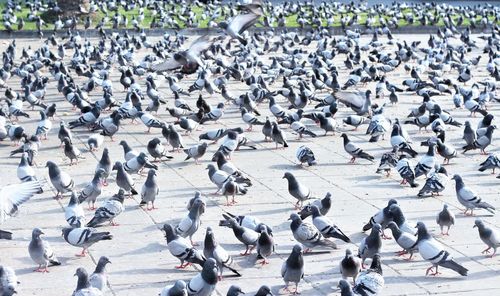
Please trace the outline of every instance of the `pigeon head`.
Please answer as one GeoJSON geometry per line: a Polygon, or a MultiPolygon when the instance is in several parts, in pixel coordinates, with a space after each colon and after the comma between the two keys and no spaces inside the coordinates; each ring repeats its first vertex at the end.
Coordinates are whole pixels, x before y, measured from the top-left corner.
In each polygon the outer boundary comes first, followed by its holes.
{"type": "Polygon", "coordinates": [[[352,257],[353,255],[353,254],[351,250],[352,249],[347,248],[345,251],[345,255],[346,259],[348,257],[352,257]]]}
{"type": "Polygon", "coordinates": [[[296,246],[295,244],[292,250],[292,253],[299,254],[303,253],[303,248],[300,244],[296,244],[296,246]]]}
{"type": "Polygon", "coordinates": [[[228,131],[227,137],[232,140],[233,140],[237,139],[238,135],[238,133],[234,131],[230,130],[231,131],[228,131]]]}
{"type": "Polygon", "coordinates": [[[177,280],[174,285],[173,289],[177,290],[178,291],[182,291],[186,290],[187,285],[186,285],[185,281],[181,280],[177,280]]]}
{"type": "Polygon", "coordinates": [[[285,179],[290,180],[295,178],[293,174],[289,172],[285,172],[285,173],[282,178],[283,179],[285,179]]]}
{"type": "Polygon", "coordinates": [[[313,217],[316,217],[321,215],[318,207],[314,205],[312,207],[311,205],[311,210],[313,217]]]}
{"type": "Polygon", "coordinates": [[[156,170],[152,169],[151,168],[148,172],[148,177],[156,176],[156,170]]]}
{"type": "Polygon", "coordinates": [[[41,235],[45,233],[40,229],[38,228],[34,228],[32,231],[32,237],[35,238],[39,238],[40,236],[41,235]]]}
{"type": "Polygon", "coordinates": [[[256,296],[264,296],[269,295],[273,296],[274,295],[271,291],[269,286],[265,285],[264,285],[262,286],[261,286],[257,292],[256,296]]]}
{"type": "Polygon", "coordinates": [[[302,220],[298,214],[294,213],[290,214],[290,216],[288,220],[291,220],[293,222],[297,221],[298,222],[302,222],[302,220]]]}
{"type": "Polygon", "coordinates": [[[382,228],[380,224],[377,223],[373,225],[372,228],[372,233],[382,233],[382,228]]]}
{"type": "Polygon", "coordinates": [[[69,204],[69,206],[78,205],[80,203],[77,195],[75,191],[73,191],[72,190],[70,199],[69,204]]]}
{"type": "Polygon", "coordinates": [[[462,179],[460,175],[456,174],[454,174],[451,179],[456,181],[458,182],[462,181],[462,179]]]}
{"type": "Polygon", "coordinates": [[[487,126],[491,125],[492,121],[493,121],[494,117],[492,114],[488,113],[487,116],[486,114],[482,120],[482,123],[486,126],[487,126]]]}
{"type": "Polygon", "coordinates": [[[164,224],[163,229],[163,230],[165,233],[165,237],[168,244],[171,240],[172,241],[178,237],[174,230],[173,226],[170,224],[164,224]]]}
{"type": "Polygon", "coordinates": [[[241,294],[245,294],[241,289],[239,286],[233,285],[231,285],[227,293],[227,296],[237,296],[241,294]]]}
{"type": "Polygon", "coordinates": [[[117,161],[112,168],[112,170],[117,170],[123,167],[123,164],[121,162],[117,161]]]}
{"type": "Polygon", "coordinates": [[[480,219],[476,219],[474,223],[475,225],[472,227],[474,228],[478,227],[476,228],[480,229],[484,228],[484,222],[480,219]]]}
{"type": "Polygon", "coordinates": [[[66,146],[72,145],[71,144],[71,140],[67,137],[66,136],[63,140],[63,144],[66,146]]]}

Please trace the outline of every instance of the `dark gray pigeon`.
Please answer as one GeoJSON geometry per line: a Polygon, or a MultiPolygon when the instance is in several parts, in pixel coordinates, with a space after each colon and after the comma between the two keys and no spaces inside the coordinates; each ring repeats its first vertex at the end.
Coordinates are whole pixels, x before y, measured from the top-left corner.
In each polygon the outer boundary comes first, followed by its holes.
{"type": "Polygon", "coordinates": [[[86,200],[89,205],[89,209],[95,210],[95,203],[97,199],[97,197],[101,194],[102,190],[104,176],[105,174],[104,170],[97,170],[99,171],[95,172],[94,176],[91,182],[86,185],[80,192],[79,196],[78,197],[80,203],[82,203],[86,200]],[[90,204],[92,204],[92,207],[90,207],[90,204]]]}
{"type": "Polygon", "coordinates": [[[500,168],[500,155],[498,154],[490,154],[485,161],[483,161],[480,165],[479,171],[483,172],[484,171],[490,169],[492,169],[492,174],[494,174],[496,168],[500,168]]]}
{"type": "Polygon", "coordinates": [[[119,142],[119,145],[121,145],[123,149],[124,153],[124,157],[125,161],[129,161],[129,160],[138,156],[139,154],[139,153],[131,148],[125,140],[123,140],[119,142]]]}
{"type": "Polygon", "coordinates": [[[257,259],[262,259],[261,265],[269,264],[268,257],[270,257],[275,250],[274,240],[272,235],[269,234],[267,229],[268,229],[264,224],[260,224],[259,227],[258,231],[260,232],[260,235],[257,241],[257,259]]]}
{"type": "Polygon", "coordinates": [[[435,268],[435,272],[430,275],[439,275],[438,268],[440,266],[451,269],[463,276],[467,276],[468,270],[453,260],[453,259],[450,253],[444,249],[444,247],[429,234],[425,225],[423,222],[418,222],[417,225],[418,230],[417,235],[417,245],[419,252],[424,260],[429,261],[433,265],[426,270],[426,276],[435,268]]]}
{"type": "Polygon", "coordinates": [[[77,286],[75,290],[72,295],[73,296],[102,296],[103,294],[98,288],[92,287],[89,281],[89,277],[87,272],[84,268],[80,267],[76,270],[75,276],[77,276],[78,277],[77,286]]]}
{"type": "Polygon", "coordinates": [[[159,138],[154,138],[148,142],[147,149],[149,154],[153,157],[153,161],[161,160],[169,160],[173,158],[168,152],[166,147],[162,144],[159,138]]]}
{"type": "Polygon", "coordinates": [[[365,268],[364,263],[367,258],[373,258],[374,255],[380,253],[382,246],[381,232],[382,233],[381,225],[377,223],[372,226],[371,233],[366,237],[362,239],[359,246],[358,255],[362,260],[362,267],[365,268]]]}
{"type": "Polygon", "coordinates": [[[341,261],[339,265],[340,272],[344,280],[350,277],[352,277],[354,282],[355,281],[358,274],[361,270],[361,262],[358,258],[353,255],[352,251],[348,248],[347,248],[345,252],[345,256],[341,261]]]}
{"type": "Polygon", "coordinates": [[[218,268],[216,262],[212,257],[206,260],[204,265],[202,271],[190,280],[187,286],[188,294],[190,296],[210,296],[215,289],[218,282],[218,268]]]}
{"type": "Polygon", "coordinates": [[[183,150],[186,154],[187,156],[185,160],[192,158],[194,159],[196,164],[200,164],[198,160],[204,155],[206,151],[208,146],[207,142],[204,142],[202,143],[183,150]]]}
{"type": "Polygon", "coordinates": [[[470,214],[472,217],[474,209],[478,208],[486,210],[493,214],[495,213],[495,207],[486,202],[482,201],[482,199],[470,188],[465,185],[461,176],[456,173],[452,178],[456,182],[455,186],[457,198],[458,200],[465,208],[464,214],[467,215],[468,210],[472,210],[470,214]]]}
{"type": "Polygon", "coordinates": [[[35,263],[38,264],[38,268],[33,271],[40,272],[48,272],[48,266],[51,265],[56,266],[61,265],[50,245],[47,241],[41,239],[40,235],[44,234],[42,230],[38,228],[34,228],[32,232],[32,238],[28,247],[28,249],[30,256],[35,263]]]}
{"type": "Polygon", "coordinates": [[[485,134],[480,137],[477,138],[473,143],[463,146],[463,153],[464,153],[470,150],[480,149],[481,153],[481,154],[485,155],[488,153],[484,150],[492,143],[492,138],[493,132],[496,128],[497,127],[492,125],[492,126],[487,127],[486,132],[485,134]]]}
{"type": "Polygon", "coordinates": [[[96,172],[101,169],[104,170],[104,176],[103,185],[106,186],[108,185],[107,180],[111,172],[111,161],[109,156],[109,152],[108,148],[104,148],[103,151],[101,158],[97,164],[95,172],[96,172]]]}
{"type": "Polygon", "coordinates": [[[183,280],[178,280],[172,285],[168,285],[164,287],[159,295],[160,296],[188,296],[187,285],[183,280]]]}
{"type": "Polygon", "coordinates": [[[442,236],[443,235],[449,235],[450,226],[455,224],[455,217],[453,213],[448,209],[448,205],[444,203],[442,211],[439,212],[436,218],[436,222],[440,227],[442,236]],[[444,231],[444,227],[448,227],[447,228],[446,234],[444,231]]]}
{"type": "Polygon", "coordinates": [[[244,253],[241,253],[242,256],[249,255],[257,245],[257,242],[259,238],[259,233],[252,229],[241,226],[233,217],[228,220],[229,224],[229,227],[232,228],[234,234],[237,239],[247,247],[244,253]]]}
{"type": "Polygon", "coordinates": [[[304,145],[302,145],[297,149],[296,156],[301,166],[303,163],[307,163],[310,166],[314,165],[317,163],[313,151],[308,147],[304,145]]]}
{"type": "Polygon", "coordinates": [[[493,258],[495,255],[498,247],[500,247],[500,233],[496,230],[486,225],[485,224],[481,219],[476,219],[475,222],[474,228],[478,228],[480,239],[486,244],[488,248],[482,251],[482,254],[489,253],[489,250],[493,248],[493,253],[488,257],[493,258]]]}
{"type": "Polygon", "coordinates": [[[69,138],[65,138],[64,140],[63,138],[64,149],[64,153],[70,160],[70,166],[73,165],[73,160],[76,160],[76,164],[78,163],[78,159],[81,158],[82,158],[81,153],[81,151],[72,144],[69,138]]]}
{"type": "Polygon", "coordinates": [[[272,130],[271,137],[272,141],[276,143],[276,148],[277,150],[279,145],[283,145],[282,149],[288,147],[288,143],[287,142],[285,133],[281,130],[276,122],[273,122],[272,125],[272,130]]]}
{"type": "Polygon", "coordinates": [[[114,219],[124,211],[124,206],[123,204],[125,197],[124,195],[125,193],[123,189],[119,189],[118,193],[114,195],[109,199],[104,202],[103,205],[98,208],[94,214],[94,217],[87,223],[86,227],[96,227],[108,222],[113,226],[117,226],[118,224],[114,222],[114,219]]]}
{"type": "Polygon", "coordinates": [[[301,209],[304,201],[310,199],[314,198],[309,188],[297,181],[296,177],[291,173],[289,172],[285,172],[284,176],[281,178],[286,179],[287,179],[288,183],[288,190],[291,196],[292,195],[295,199],[296,197],[297,201],[295,205],[295,209],[301,209]]]}
{"type": "Polygon", "coordinates": [[[298,288],[299,282],[303,279],[304,275],[304,266],[303,249],[301,245],[297,244],[293,248],[291,253],[288,258],[283,264],[281,270],[281,275],[285,283],[285,288],[283,289],[287,292],[291,292],[288,288],[290,282],[295,283],[295,289],[294,294],[298,294],[299,292],[298,288]]]}
{"type": "Polygon", "coordinates": [[[47,161],[46,166],[48,168],[49,178],[53,186],[56,190],[56,194],[55,198],[62,197],[63,194],[72,190],[74,186],[74,182],[72,178],[65,172],[61,171],[59,167],[55,163],[51,161],[47,161]]]}
{"type": "Polygon", "coordinates": [[[223,247],[216,241],[215,236],[211,227],[207,227],[205,236],[204,243],[203,253],[206,258],[211,258],[215,260],[217,264],[218,270],[218,275],[221,280],[222,276],[224,267],[228,269],[232,272],[238,276],[242,276],[233,266],[235,263],[233,259],[223,247]]]}
{"type": "Polygon", "coordinates": [[[226,296],[236,296],[240,295],[245,294],[241,289],[240,287],[235,285],[231,285],[229,288],[227,293],[226,296]]]}
{"type": "Polygon", "coordinates": [[[112,169],[117,171],[116,179],[116,183],[119,187],[132,195],[137,195],[138,193],[135,188],[135,183],[130,175],[125,171],[121,162],[117,161],[113,167],[114,168],[112,169]]]}
{"type": "Polygon", "coordinates": [[[158,209],[154,207],[154,202],[159,193],[159,188],[156,175],[157,174],[156,170],[152,169],[148,170],[148,175],[146,180],[142,187],[141,194],[141,199],[140,206],[142,206],[146,205],[146,210],[151,210],[158,209]],[[149,205],[151,203],[152,207],[150,209],[149,205]]]}

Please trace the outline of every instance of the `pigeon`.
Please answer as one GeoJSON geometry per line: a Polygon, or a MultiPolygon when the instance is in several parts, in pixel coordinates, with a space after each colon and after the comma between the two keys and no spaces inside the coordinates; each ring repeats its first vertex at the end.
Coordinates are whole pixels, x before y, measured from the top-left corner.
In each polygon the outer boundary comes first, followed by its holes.
{"type": "Polygon", "coordinates": [[[231,285],[229,288],[227,293],[226,296],[238,296],[242,294],[245,294],[241,289],[240,287],[235,285],[231,285]]]}
{"type": "Polygon", "coordinates": [[[328,191],[323,199],[317,199],[308,204],[302,208],[300,212],[298,214],[300,215],[301,219],[304,219],[312,215],[312,206],[316,206],[319,210],[322,215],[326,215],[329,211],[331,207],[331,202],[332,202],[331,198],[332,194],[328,191]]]}
{"type": "Polygon", "coordinates": [[[317,118],[320,128],[324,130],[325,132],[324,136],[325,135],[326,136],[328,132],[333,132],[333,134],[335,134],[337,123],[334,118],[329,117],[325,117],[322,113],[318,113],[317,118]]]}
{"type": "Polygon", "coordinates": [[[231,206],[237,203],[235,199],[236,194],[240,194],[245,195],[248,191],[249,190],[240,184],[235,182],[235,177],[232,175],[230,175],[227,180],[222,186],[222,193],[226,198],[226,206],[231,206]],[[229,196],[232,196],[232,200],[230,203],[229,200],[229,196]]]}
{"type": "Polygon", "coordinates": [[[163,229],[165,233],[165,237],[167,241],[167,246],[171,254],[180,260],[180,265],[174,268],[180,269],[184,268],[192,264],[197,264],[202,267],[206,259],[202,253],[202,252],[196,249],[191,245],[189,241],[182,237],[176,234],[175,230],[173,226],[169,224],[164,224],[163,229]]]}
{"type": "MultiPolygon", "coordinates": [[[[3,186],[0,190],[0,224],[4,223],[9,217],[17,215],[19,206],[26,202],[35,194],[39,192],[41,185],[39,181],[30,181],[19,184],[14,184],[3,186]]],[[[0,230],[0,239],[5,239],[12,240],[12,233],[8,231],[0,230]]]]}
{"type": "Polygon", "coordinates": [[[204,155],[208,146],[209,145],[205,142],[202,143],[182,150],[187,154],[187,156],[185,160],[192,158],[194,159],[196,164],[200,164],[198,160],[204,155]]]}
{"type": "MultiPolygon", "coordinates": [[[[23,153],[21,157],[21,160],[17,168],[17,176],[21,182],[33,181],[37,180],[34,169],[30,165],[28,159],[28,153],[23,153]]],[[[44,191],[40,191],[36,193],[41,193],[44,191]]]]}
{"type": "Polygon", "coordinates": [[[401,155],[396,165],[396,168],[402,178],[402,180],[400,184],[404,184],[408,183],[412,188],[418,187],[420,185],[419,184],[415,182],[415,172],[410,161],[406,156],[407,155],[401,155]]]}
{"type": "Polygon", "coordinates": [[[365,268],[364,262],[368,258],[373,258],[376,254],[380,253],[382,246],[382,241],[381,236],[382,230],[381,225],[377,223],[373,225],[370,233],[367,237],[363,238],[360,243],[358,253],[358,257],[362,259],[362,267],[365,268]]]}
{"type": "Polygon", "coordinates": [[[380,254],[375,254],[369,269],[359,273],[355,281],[353,292],[359,295],[380,295],[385,283],[382,272],[382,267],[380,258],[380,254]]]}
{"type": "Polygon", "coordinates": [[[95,203],[97,199],[97,197],[101,194],[102,190],[104,175],[105,174],[104,170],[97,170],[99,171],[95,172],[94,176],[91,182],[86,185],[81,191],[78,197],[80,203],[87,201],[88,205],[89,205],[89,209],[94,210],[95,208],[95,203]],[[90,204],[92,204],[92,207],[90,207],[90,204]]]}
{"type": "Polygon", "coordinates": [[[264,135],[265,136],[264,141],[268,142],[268,137],[272,142],[272,134],[273,128],[272,123],[269,119],[269,117],[266,117],[266,120],[263,126],[262,131],[262,132],[264,135]]]}
{"type": "Polygon", "coordinates": [[[321,214],[318,207],[314,205],[311,206],[312,212],[312,218],[314,226],[318,229],[325,238],[329,238],[331,237],[336,238],[348,243],[350,240],[337,226],[333,224],[331,220],[321,214]]]}
{"type": "Polygon", "coordinates": [[[215,260],[217,264],[218,271],[218,275],[219,279],[222,279],[223,269],[226,268],[228,269],[238,276],[242,276],[237,270],[232,267],[234,263],[233,259],[221,245],[216,241],[213,230],[209,227],[207,227],[204,241],[204,245],[203,254],[207,259],[211,258],[215,260]]]}
{"type": "Polygon", "coordinates": [[[346,281],[346,280],[342,279],[341,279],[336,287],[340,289],[341,296],[355,296],[354,291],[353,293],[351,285],[346,281]]]}
{"type": "Polygon", "coordinates": [[[162,128],[162,122],[155,117],[151,114],[147,112],[138,112],[137,115],[137,117],[139,117],[143,123],[148,129],[146,132],[146,133],[150,133],[151,128],[162,128]]]}
{"type": "Polygon", "coordinates": [[[4,265],[0,265],[0,295],[7,296],[13,296],[13,295],[18,293],[17,289],[17,285],[19,284],[17,277],[14,270],[10,267],[4,265]]]}
{"type": "Polygon", "coordinates": [[[159,295],[160,296],[188,296],[187,288],[187,284],[182,280],[178,280],[172,285],[168,285],[164,287],[159,295]]]}
{"type": "Polygon", "coordinates": [[[125,140],[123,140],[118,143],[123,147],[124,153],[124,158],[126,162],[138,156],[139,154],[140,153],[136,151],[131,148],[125,140]]]}
{"type": "Polygon", "coordinates": [[[288,286],[290,282],[295,283],[295,289],[294,294],[298,294],[299,292],[298,288],[299,282],[303,279],[304,275],[304,266],[303,249],[301,245],[298,244],[293,247],[292,251],[287,259],[283,264],[281,270],[281,275],[285,283],[284,291],[289,292],[288,286]]]}
{"type": "Polygon", "coordinates": [[[242,119],[248,126],[247,131],[252,131],[253,124],[254,125],[264,125],[264,122],[260,121],[254,114],[248,111],[245,107],[241,107],[241,115],[242,119]]]}
{"type": "Polygon", "coordinates": [[[416,226],[418,230],[417,235],[417,245],[419,252],[424,260],[429,261],[433,265],[426,270],[426,276],[435,268],[435,272],[430,275],[439,275],[438,268],[440,266],[451,269],[463,276],[467,276],[468,270],[464,267],[453,260],[450,253],[444,249],[442,245],[437,241],[429,234],[425,225],[423,222],[418,222],[416,226]]]}
{"type": "MultiPolygon", "coordinates": [[[[218,190],[215,192],[216,194],[223,189],[224,185],[228,180],[230,176],[226,171],[216,169],[214,165],[212,164],[208,164],[206,169],[208,170],[208,175],[212,183],[218,187],[218,190]]],[[[238,176],[230,175],[236,178],[234,180],[234,181],[239,184],[244,184],[247,186],[251,186],[251,181],[247,178],[243,176],[238,176]]]]}
{"type": "Polygon", "coordinates": [[[473,216],[473,211],[477,208],[484,209],[488,211],[494,215],[496,209],[488,203],[483,201],[474,191],[465,185],[461,176],[456,174],[452,178],[455,182],[456,195],[458,200],[465,208],[464,214],[467,215],[468,210],[471,210],[470,216],[473,216]]]}
{"type": "Polygon", "coordinates": [[[104,294],[98,288],[92,287],[89,281],[89,277],[87,272],[84,268],[80,267],[76,270],[75,276],[77,276],[78,277],[77,286],[75,290],[72,295],[73,296],[101,296],[104,294]]]}
{"type": "Polygon", "coordinates": [[[270,287],[266,285],[262,285],[257,291],[255,295],[256,296],[272,296],[274,295],[271,291],[270,287]]]}
{"type": "Polygon", "coordinates": [[[152,169],[148,170],[148,175],[146,180],[142,187],[141,192],[141,200],[140,204],[141,206],[146,205],[146,210],[151,210],[158,209],[154,206],[154,202],[156,198],[159,193],[159,188],[157,180],[156,170],[152,169]],[[151,208],[149,207],[149,203],[151,203],[151,208]]]}
{"type": "Polygon", "coordinates": [[[103,151],[102,155],[96,167],[95,172],[102,170],[104,171],[104,176],[103,185],[106,186],[108,185],[107,180],[110,174],[112,168],[111,167],[111,161],[109,156],[109,152],[108,148],[104,148],[103,151]]]}
{"type": "Polygon", "coordinates": [[[368,123],[370,120],[367,118],[362,116],[356,115],[349,115],[349,116],[343,119],[344,124],[350,125],[356,128],[353,130],[357,130],[357,129],[360,125],[368,123]]]}
{"type": "Polygon", "coordinates": [[[463,153],[464,153],[470,150],[480,149],[482,155],[487,155],[485,149],[491,144],[493,131],[496,129],[496,126],[490,126],[488,127],[487,128],[486,133],[480,137],[478,137],[475,141],[470,144],[463,146],[463,153]]]}
{"type": "Polygon", "coordinates": [[[475,222],[474,228],[478,227],[479,235],[480,239],[486,244],[488,248],[483,251],[482,250],[482,254],[489,253],[489,250],[493,248],[493,253],[488,257],[493,258],[495,255],[498,247],[500,247],[500,234],[497,230],[490,227],[486,225],[485,224],[481,219],[476,219],[475,222]]]}
{"type": "Polygon", "coordinates": [[[35,263],[38,264],[38,268],[33,271],[38,272],[48,272],[48,265],[56,266],[61,265],[50,245],[47,241],[43,240],[40,236],[45,233],[40,229],[35,227],[32,232],[32,238],[29,244],[28,249],[30,256],[35,263]]]}
{"type": "Polygon", "coordinates": [[[317,134],[316,134],[309,129],[302,123],[299,121],[294,121],[290,126],[294,132],[295,132],[299,135],[298,140],[302,139],[302,138],[304,134],[310,136],[314,138],[317,137],[317,134]]]}
{"type": "Polygon", "coordinates": [[[43,135],[45,140],[46,139],[49,132],[52,127],[52,123],[48,118],[48,117],[44,111],[39,111],[41,118],[42,119],[38,122],[35,134],[39,136],[43,135]]]}
{"type": "Polygon", "coordinates": [[[466,145],[467,146],[471,145],[475,142],[476,138],[476,134],[472,128],[470,123],[469,121],[465,121],[465,125],[462,139],[465,141],[466,145]]]}
{"type": "Polygon", "coordinates": [[[199,66],[204,66],[201,56],[205,51],[209,49],[213,42],[210,36],[204,35],[194,41],[191,45],[188,50],[180,51],[176,53],[170,58],[167,60],[157,64],[153,64],[151,68],[154,71],[158,72],[169,71],[177,69],[182,67],[186,71],[192,69],[193,67],[195,71],[199,66]]]}
{"type": "Polygon", "coordinates": [[[343,142],[344,150],[349,154],[352,156],[350,163],[354,163],[355,159],[357,158],[361,158],[366,159],[372,162],[373,162],[374,158],[374,157],[365,152],[355,144],[350,141],[347,135],[348,134],[342,133],[341,137],[343,138],[343,142]]]}
{"type": "Polygon", "coordinates": [[[417,196],[421,197],[430,193],[431,196],[438,195],[444,190],[447,182],[447,172],[444,167],[440,166],[438,170],[434,169],[434,171],[430,173],[424,185],[419,192],[417,196]]]}
{"type": "Polygon", "coordinates": [[[360,259],[354,256],[353,256],[352,252],[348,247],[345,251],[345,256],[341,261],[339,265],[340,272],[344,280],[350,277],[352,277],[354,282],[355,281],[357,276],[361,270],[361,263],[360,259]]]}
{"type": "Polygon", "coordinates": [[[304,145],[303,145],[299,147],[298,148],[296,152],[296,157],[300,164],[302,166],[305,162],[306,163],[310,166],[317,164],[314,153],[313,152],[310,148],[304,145]]]}
{"type": "Polygon", "coordinates": [[[230,36],[232,40],[233,39],[238,39],[245,47],[248,42],[241,34],[252,26],[257,22],[261,15],[261,13],[256,13],[257,9],[248,13],[238,15],[233,18],[230,23],[225,22],[221,22],[217,25],[221,28],[225,30],[226,34],[230,36]]]}
{"type": "Polygon", "coordinates": [[[52,185],[56,191],[56,198],[62,197],[63,194],[72,190],[74,186],[74,180],[65,172],[61,171],[59,167],[55,163],[51,161],[47,161],[46,166],[48,168],[49,178],[52,185]]]}
{"type": "Polygon", "coordinates": [[[240,254],[243,256],[249,255],[257,245],[257,242],[259,238],[259,233],[253,229],[247,228],[240,225],[234,218],[228,219],[229,225],[228,227],[232,228],[234,234],[237,239],[246,246],[245,252],[240,254]]]}
{"type": "Polygon", "coordinates": [[[262,259],[261,264],[262,265],[269,264],[268,257],[270,257],[275,250],[275,246],[274,241],[272,234],[268,233],[267,227],[263,224],[259,224],[259,227],[258,232],[260,233],[259,237],[257,241],[257,259],[262,259]]]}
{"type": "Polygon", "coordinates": [[[85,217],[84,211],[79,201],[77,194],[73,191],[71,194],[70,200],[68,204],[65,209],[65,218],[69,225],[72,227],[78,228],[83,226],[84,225],[86,220],[85,217]]]}
{"type": "Polygon", "coordinates": [[[62,228],[62,236],[66,242],[73,246],[82,248],[82,252],[76,255],[80,257],[85,257],[87,251],[89,247],[98,242],[104,240],[110,240],[114,237],[108,232],[98,232],[95,228],[87,227],[83,227],[79,228],[62,228]]]}
{"type": "Polygon", "coordinates": [[[310,199],[314,198],[309,188],[299,182],[293,174],[289,172],[285,172],[284,176],[281,178],[286,179],[287,179],[288,183],[288,190],[289,192],[297,201],[295,205],[295,209],[299,209],[302,208],[303,204],[304,201],[310,199]]]}
{"type": "Polygon", "coordinates": [[[132,158],[124,163],[123,167],[126,172],[130,174],[135,173],[140,173],[145,168],[158,170],[158,166],[154,164],[151,163],[148,159],[148,158],[144,152],[140,152],[136,157],[132,158]]]}
{"type": "Polygon", "coordinates": [[[257,218],[253,216],[248,215],[242,216],[237,216],[227,212],[226,212],[221,215],[225,218],[224,219],[219,221],[219,226],[227,227],[231,227],[230,220],[233,219],[241,226],[247,228],[252,229],[258,232],[260,232],[260,226],[266,226],[266,228],[269,234],[272,235],[272,229],[263,223],[257,218]]]}
{"type": "Polygon", "coordinates": [[[302,221],[299,215],[292,213],[288,219],[292,221],[290,227],[292,231],[293,235],[296,240],[307,248],[304,252],[308,252],[311,249],[318,246],[322,246],[334,249],[338,248],[335,243],[328,240],[323,239],[323,237],[320,233],[315,226],[307,222],[302,221]]]}
{"type": "Polygon", "coordinates": [[[104,141],[104,137],[102,135],[98,134],[92,134],[87,140],[87,145],[89,146],[89,150],[93,152],[93,151],[97,151],[104,141]]]}
{"type": "Polygon", "coordinates": [[[126,191],[124,192],[130,192],[131,195],[137,195],[138,193],[136,189],[133,187],[135,187],[135,183],[130,175],[124,170],[123,165],[121,162],[117,161],[114,165],[112,169],[117,171],[116,180],[116,184],[122,189],[126,191]]]}
{"type": "Polygon", "coordinates": [[[77,148],[70,142],[69,138],[65,138],[63,141],[64,145],[64,153],[70,160],[70,166],[73,165],[73,160],[76,160],[75,164],[77,164],[79,158],[82,158],[81,153],[81,151],[77,148]]]}
{"type": "Polygon", "coordinates": [[[429,147],[427,153],[421,157],[414,170],[415,172],[415,178],[417,178],[423,175],[427,175],[434,167],[436,162],[435,155],[435,148],[436,144],[431,142],[430,144],[429,142],[429,147]]]}
{"type": "MultiPolygon", "coordinates": [[[[389,211],[391,206],[398,203],[395,199],[390,199],[387,204],[387,206],[380,210],[374,215],[370,218],[370,221],[366,224],[364,225],[362,230],[365,231],[369,230],[376,224],[380,224],[382,228],[382,231],[386,228],[388,224],[391,220],[392,219],[389,211]]],[[[384,232],[383,233],[383,237],[385,237],[384,232]]]]}
{"type": "Polygon", "coordinates": [[[188,296],[210,296],[215,289],[218,281],[218,268],[215,259],[209,257],[204,264],[202,271],[193,277],[189,282],[187,286],[188,296]]]}
{"type": "Polygon", "coordinates": [[[442,142],[441,139],[438,138],[436,142],[437,147],[437,151],[444,159],[444,160],[443,164],[449,164],[450,159],[455,158],[457,155],[457,151],[451,146],[447,144],[442,142]]]}
{"type": "Polygon", "coordinates": [[[490,154],[485,161],[483,161],[480,165],[479,171],[482,172],[489,169],[492,169],[492,174],[494,174],[496,168],[500,168],[500,155],[498,154],[490,154]]]}
{"type": "Polygon", "coordinates": [[[193,205],[189,211],[188,215],[182,219],[176,227],[175,230],[178,235],[185,238],[189,237],[192,245],[194,246],[197,245],[193,242],[192,237],[199,227],[201,223],[200,217],[201,213],[201,209],[203,208],[203,204],[202,200],[198,199],[194,201],[193,205]]]}
{"type": "Polygon", "coordinates": [[[448,205],[444,203],[442,211],[440,211],[436,217],[436,222],[440,227],[442,236],[443,235],[449,235],[450,226],[455,224],[455,217],[453,213],[448,209],[448,205]],[[447,229],[446,234],[443,230],[445,226],[447,229]]]}
{"type": "Polygon", "coordinates": [[[114,195],[109,199],[105,201],[101,207],[97,208],[96,212],[94,213],[94,217],[87,223],[86,227],[95,227],[103,224],[109,221],[112,226],[116,226],[119,225],[114,222],[114,219],[124,211],[124,204],[123,206],[124,198],[125,193],[123,189],[119,189],[118,193],[114,195]]]}
{"type": "Polygon", "coordinates": [[[285,133],[281,130],[276,122],[273,122],[272,125],[271,139],[276,143],[276,148],[277,150],[279,145],[283,145],[283,148],[287,148],[288,146],[285,133]]]}
{"type": "Polygon", "coordinates": [[[399,204],[392,204],[389,208],[389,217],[396,223],[400,230],[409,233],[413,235],[415,234],[415,228],[409,223],[407,221],[399,204]]]}
{"type": "Polygon", "coordinates": [[[89,278],[89,282],[92,287],[96,288],[102,292],[107,285],[108,287],[108,279],[105,268],[107,264],[111,263],[108,257],[104,256],[101,256],[98,261],[97,265],[93,273],[91,274],[89,278]]]}
{"type": "Polygon", "coordinates": [[[410,253],[410,257],[406,260],[411,260],[415,251],[417,251],[417,237],[412,234],[402,231],[394,221],[389,222],[387,227],[391,230],[393,236],[396,242],[403,250],[397,252],[399,256],[410,253]]]}
{"type": "Polygon", "coordinates": [[[169,160],[173,158],[174,157],[169,154],[168,153],[167,148],[162,144],[159,138],[154,138],[148,142],[147,146],[147,150],[149,154],[153,157],[153,162],[158,160],[159,159],[160,161],[165,160],[169,160]]]}

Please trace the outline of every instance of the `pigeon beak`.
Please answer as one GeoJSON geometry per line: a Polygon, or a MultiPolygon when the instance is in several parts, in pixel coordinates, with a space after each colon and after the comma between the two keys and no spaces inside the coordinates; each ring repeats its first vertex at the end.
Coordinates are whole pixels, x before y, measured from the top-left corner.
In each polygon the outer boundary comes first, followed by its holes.
{"type": "Polygon", "coordinates": [[[292,219],[290,218],[286,219],[289,221],[292,219]]]}
{"type": "Polygon", "coordinates": [[[40,231],[40,234],[46,234],[42,231],[40,231]]]}
{"type": "Polygon", "coordinates": [[[476,228],[477,226],[478,225],[474,225],[473,228],[476,228]]]}

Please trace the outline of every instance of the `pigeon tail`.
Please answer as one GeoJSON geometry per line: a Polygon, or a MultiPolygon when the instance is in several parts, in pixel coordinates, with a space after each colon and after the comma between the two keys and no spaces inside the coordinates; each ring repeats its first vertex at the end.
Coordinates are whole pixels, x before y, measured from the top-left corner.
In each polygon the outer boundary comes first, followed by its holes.
{"type": "Polygon", "coordinates": [[[12,232],[1,230],[0,231],[0,239],[12,240],[12,232]]]}
{"type": "Polygon", "coordinates": [[[495,214],[495,212],[496,208],[488,203],[486,202],[481,202],[477,204],[477,207],[480,208],[484,209],[488,211],[493,214],[495,214]]]}
{"type": "Polygon", "coordinates": [[[448,260],[438,264],[440,265],[440,266],[451,269],[463,276],[467,276],[468,271],[469,270],[459,264],[453,260],[448,260]]]}

